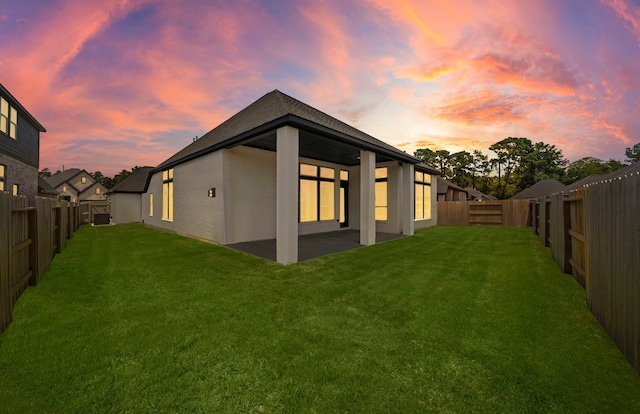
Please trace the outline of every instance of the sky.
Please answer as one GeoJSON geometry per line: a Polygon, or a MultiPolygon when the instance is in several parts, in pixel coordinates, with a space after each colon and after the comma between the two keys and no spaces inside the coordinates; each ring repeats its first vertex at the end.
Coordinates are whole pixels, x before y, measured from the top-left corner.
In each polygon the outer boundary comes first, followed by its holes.
{"type": "Polygon", "coordinates": [[[0,0],[0,81],[48,131],[41,134],[40,169],[80,168],[110,176],[134,166],[156,166],[266,93],[278,89],[412,155],[416,148],[445,149],[452,152],[479,149],[492,158],[488,146],[510,136],[556,145],[570,161],[588,156],[624,160],[624,149],[640,142],[640,0],[455,0],[369,0],[283,1],[231,0],[0,0]]]}

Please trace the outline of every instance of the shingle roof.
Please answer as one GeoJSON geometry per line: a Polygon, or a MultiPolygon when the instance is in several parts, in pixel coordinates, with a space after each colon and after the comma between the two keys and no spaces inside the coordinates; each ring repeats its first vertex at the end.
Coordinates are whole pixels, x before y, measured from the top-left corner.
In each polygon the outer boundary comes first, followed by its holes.
{"type": "Polygon", "coordinates": [[[20,103],[0,82],[0,91],[6,98],[6,99],[10,101],[11,105],[17,108],[22,114],[26,118],[41,132],[46,132],[46,130],[20,103]]]}
{"type": "Polygon", "coordinates": [[[415,167],[416,170],[424,172],[428,172],[429,174],[436,175],[440,175],[441,173],[440,171],[431,167],[426,164],[421,162],[422,163],[418,163],[415,167]]]}
{"type": "Polygon", "coordinates": [[[144,193],[147,179],[154,167],[146,167],[142,167],[137,170],[122,181],[109,190],[106,194],[117,193],[144,193]]]}
{"type": "Polygon", "coordinates": [[[275,129],[285,125],[289,125],[312,130],[321,130],[356,145],[373,150],[403,161],[415,163],[420,161],[410,155],[316,109],[277,90],[273,90],[260,98],[212,130],[159,165],[156,170],[170,167],[228,146],[236,145],[269,130],[275,129]]]}
{"type": "Polygon", "coordinates": [[[497,198],[493,196],[485,194],[471,187],[467,187],[463,189],[471,196],[477,199],[492,200],[490,201],[497,200],[497,198]]]}
{"type": "Polygon", "coordinates": [[[511,199],[527,199],[544,197],[556,193],[561,192],[565,190],[565,186],[556,180],[554,179],[546,179],[539,181],[530,187],[523,190],[511,197],[511,199]]]}
{"type": "Polygon", "coordinates": [[[38,179],[38,193],[45,194],[56,195],[60,192],[53,187],[43,178],[39,176],[38,179]]]}
{"type": "Polygon", "coordinates": [[[71,168],[64,171],[58,172],[47,178],[46,181],[54,188],[67,181],[68,181],[83,171],[77,168],[71,168]]]}
{"type": "Polygon", "coordinates": [[[437,193],[440,194],[446,194],[449,188],[467,193],[467,191],[456,185],[438,176],[437,179],[437,193]]]}

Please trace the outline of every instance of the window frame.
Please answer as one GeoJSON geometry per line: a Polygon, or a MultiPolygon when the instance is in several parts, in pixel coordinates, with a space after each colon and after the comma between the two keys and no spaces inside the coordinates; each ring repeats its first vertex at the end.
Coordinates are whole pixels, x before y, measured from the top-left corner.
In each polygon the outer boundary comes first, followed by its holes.
{"type": "Polygon", "coordinates": [[[433,201],[431,195],[431,174],[425,172],[419,171],[414,171],[414,220],[428,220],[432,218],[431,209],[433,201]],[[422,217],[418,217],[417,203],[418,199],[418,194],[417,189],[419,185],[422,190],[422,217]],[[429,201],[428,206],[426,202],[427,196],[426,197],[428,191],[428,199],[429,201]],[[422,175],[421,179],[418,178],[418,174],[422,175]]]}
{"type": "Polygon", "coordinates": [[[149,195],[149,217],[153,217],[154,209],[154,195],[155,194],[151,193],[149,195]]]}
{"type": "Polygon", "coordinates": [[[389,202],[388,191],[388,167],[384,166],[385,167],[376,167],[374,174],[375,178],[374,191],[374,216],[376,221],[384,222],[388,221],[388,206],[389,202]],[[386,196],[384,205],[377,205],[378,197],[376,197],[376,188],[378,183],[385,183],[385,188],[386,196]],[[384,208],[385,215],[385,219],[378,219],[378,214],[379,208],[384,208]],[[384,176],[378,176],[378,171],[382,171],[383,169],[385,172],[384,176]]]}
{"type": "Polygon", "coordinates": [[[174,199],[174,172],[173,168],[172,168],[162,171],[163,195],[163,201],[162,220],[172,222],[174,218],[174,207],[173,203],[174,199]]]}
{"type": "Polygon", "coordinates": [[[299,187],[298,204],[298,223],[314,223],[325,221],[332,221],[336,219],[335,196],[336,168],[304,163],[299,163],[299,178],[298,183],[299,187]],[[315,183],[315,219],[302,221],[302,212],[301,214],[303,181],[315,183]],[[332,183],[331,191],[325,194],[331,194],[330,200],[326,200],[323,196],[323,183],[332,183]],[[328,213],[323,207],[331,209],[331,217],[323,216],[323,212],[328,213]],[[332,178],[327,177],[327,170],[332,170],[332,178]],[[311,167],[316,171],[311,174],[311,167]]]}
{"type": "Polygon", "coordinates": [[[1,172],[0,177],[0,191],[5,191],[6,178],[7,170],[7,166],[3,164],[0,164],[1,169],[0,167],[1,172]]]}

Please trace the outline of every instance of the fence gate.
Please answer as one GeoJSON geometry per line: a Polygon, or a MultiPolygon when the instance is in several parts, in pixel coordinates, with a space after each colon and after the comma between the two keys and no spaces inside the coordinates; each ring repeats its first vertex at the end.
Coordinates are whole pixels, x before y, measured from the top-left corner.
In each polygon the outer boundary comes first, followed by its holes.
{"type": "Polygon", "coordinates": [[[110,203],[105,200],[100,200],[96,201],[84,201],[80,202],[80,219],[82,224],[94,223],[96,214],[103,215],[103,214],[110,215],[110,203]]]}

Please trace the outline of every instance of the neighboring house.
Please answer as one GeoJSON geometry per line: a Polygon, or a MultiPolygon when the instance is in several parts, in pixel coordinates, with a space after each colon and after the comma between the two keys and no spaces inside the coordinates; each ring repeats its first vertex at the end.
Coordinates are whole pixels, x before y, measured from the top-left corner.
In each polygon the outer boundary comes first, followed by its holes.
{"type": "Polygon", "coordinates": [[[467,187],[463,189],[468,193],[468,196],[469,200],[474,201],[496,201],[497,199],[496,197],[489,195],[483,193],[471,187],[467,187]]]}
{"type": "Polygon", "coordinates": [[[46,132],[44,127],[14,98],[4,86],[0,83],[0,191],[9,191],[16,194],[32,197],[38,195],[38,177],[40,132],[46,132]]]}
{"type": "Polygon", "coordinates": [[[135,222],[141,222],[143,217],[142,208],[142,199],[141,194],[145,191],[145,187],[149,176],[154,167],[142,167],[134,172],[107,192],[107,199],[110,203],[110,207],[111,222],[114,224],[119,224],[135,222]]]}
{"type": "Polygon", "coordinates": [[[59,192],[61,198],[71,202],[105,200],[106,187],[100,183],[90,174],[83,170],[76,168],[72,168],[64,171],[58,172],[47,178],[46,181],[59,192]]]}
{"type": "Polygon", "coordinates": [[[359,230],[361,245],[375,244],[377,232],[413,235],[414,229],[436,225],[436,170],[419,164],[420,160],[275,89],[265,95],[152,170],[141,198],[144,223],[223,244],[275,239],[277,262],[290,263],[298,261],[298,235],[327,232],[347,228],[359,230]]]}
{"type": "Polygon", "coordinates": [[[591,175],[580,180],[574,183],[568,185],[562,190],[566,192],[577,189],[589,184],[613,179],[631,174],[640,174],[640,162],[635,162],[610,173],[601,175],[591,175]]]}
{"type": "Polygon", "coordinates": [[[537,182],[533,185],[523,190],[511,197],[511,199],[535,199],[547,196],[564,191],[566,187],[555,179],[545,179],[537,182]]]}
{"type": "Polygon", "coordinates": [[[38,196],[47,198],[58,199],[60,193],[54,188],[42,177],[38,177],[38,196]]]}
{"type": "Polygon", "coordinates": [[[468,199],[468,195],[467,191],[456,185],[440,177],[437,177],[437,201],[465,201],[468,199]]]}

